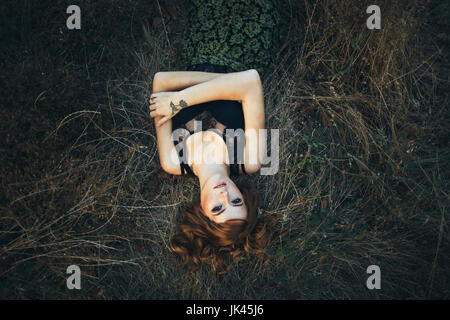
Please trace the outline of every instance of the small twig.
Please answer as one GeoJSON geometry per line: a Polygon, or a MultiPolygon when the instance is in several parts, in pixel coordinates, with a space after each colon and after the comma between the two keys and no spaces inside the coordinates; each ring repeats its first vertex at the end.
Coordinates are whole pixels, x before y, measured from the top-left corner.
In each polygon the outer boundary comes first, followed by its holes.
{"type": "Polygon", "coordinates": [[[172,49],[172,47],[170,43],[164,20],[161,8],[159,1],[160,0],[157,0],[158,7],[162,21],[162,22],[166,36],[167,41],[170,49],[172,49]]]}
{"type": "Polygon", "coordinates": [[[351,96],[318,96],[312,95],[314,96],[291,96],[291,98],[305,100],[344,100],[353,101],[362,100],[361,97],[351,96]]]}

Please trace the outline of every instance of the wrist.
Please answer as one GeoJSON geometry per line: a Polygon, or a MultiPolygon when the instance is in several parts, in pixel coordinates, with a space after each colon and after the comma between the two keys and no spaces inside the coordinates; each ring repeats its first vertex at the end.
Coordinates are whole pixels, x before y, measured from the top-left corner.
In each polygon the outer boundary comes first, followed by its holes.
{"type": "Polygon", "coordinates": [[[182,108],[178,109],[180,110],[189,107],[190,105],[187,100],[186,94],[182,91],[185,91],[183,90],[176,92],[175,96],[175,100],[174,103],[175,103],[182,108]]]}

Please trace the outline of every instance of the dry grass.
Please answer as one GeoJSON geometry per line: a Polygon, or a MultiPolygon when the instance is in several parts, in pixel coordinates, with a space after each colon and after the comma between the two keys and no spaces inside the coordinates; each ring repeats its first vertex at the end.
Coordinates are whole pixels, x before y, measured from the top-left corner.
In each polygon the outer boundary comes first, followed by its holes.
{"type": "Polygon", "coordinates": [[[81,33],[64,30],[66,2],[60,1],[50,9],[29,1],[6,8],[0,20],[8,22],[7,54],[3,54],[0,84],[6,94],[1,97],[2,115],[0,215],[0,294],[3,298],[164,299],[398,299],[449,298],[449,251],[448,208],[449,160],[448,135],[449,75],[447,19],[450,9],[440,1],[382,1],[382,30],[372,31],[365,28],[367,1],[292,1],[292,22],[289,38],[271,75],[264,80],[268,128],[280,128],[280,169],[277,175],[245,177],[258,185],[263,204],[263,214],[276,223],[275,235],[266,259],[251,257],[237,261],[230,272],[219,279],[205,268],[191,275],[178,268],[166,245],[181,219],[180,209],[199,195],[195,179],[169,176],[159,168],[153,124],[146,111],[152,76],[156,71],[182,69],[178,47],[184,20],[182,7],[171,7],[166,1],[140,2],[130,0],[114,6],[105,1],[81,1],[84,23],[81,33]],[[82,271],[82,290],[75,292],[65,289],[66,267],[77,263],[82,271]],[[367,266],[374,264],[381,266],[383,290],[371,291],[365,287],[367,266]],[[50,18],[44,26],[38,18],[41,12],[50,18]]]}

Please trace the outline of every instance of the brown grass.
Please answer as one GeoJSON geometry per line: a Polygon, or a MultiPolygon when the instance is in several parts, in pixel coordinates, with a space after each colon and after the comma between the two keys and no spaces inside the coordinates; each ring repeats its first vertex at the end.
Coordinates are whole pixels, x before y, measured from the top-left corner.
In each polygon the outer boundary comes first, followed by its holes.
{"type": "Polygon", "coordinates": [[[0,229],[0,294],[2,298],[165,299],[400,299],[449,298],[449,270],[448,187],[449,183],[448,112],[449,99],[448,22],[448,5],[439,1],[378,1],[382,11],[382,29],[370,31],[365,26],[367,1],[346,0],[292,1],[292,21],[289,37],[270,76],[264,80],[268,128],[280,128],[280,171],[274,176],[240,177],[257,184],[264,205],[262,213],[277,224],[267,259],[251,257],[237,261],[225,276],[217,277],[205,268],[192,275],[177,267],[167,244],[181,219],[180,210],[199,194],[195,179],[169,176],[160,170],[153,124],[148,117],[147,104],[155,71],[181,69],[179,43],[184,21],[182,6],[173,7],[163,0],[150,4],[130,0],[113,7],[105,1],[85,1],[80,4],[84,12],[82,32],[58,31],[66,18],[63,0],[51,8],[25,0],[22,7],[5,5],[0,21],[8,22],[7,54],[2,54],[1,96],[1,140],[0,229]],[[82,290],[75,292],[65,289],[66,268],[75,263],[82,269],[82,290]],[[383,290],[371,291],[365,287],[367,266],[374,264],[381,266],[383,290]],[[39,13],[51,17],[44,26],[39,19],[39,13]]]}

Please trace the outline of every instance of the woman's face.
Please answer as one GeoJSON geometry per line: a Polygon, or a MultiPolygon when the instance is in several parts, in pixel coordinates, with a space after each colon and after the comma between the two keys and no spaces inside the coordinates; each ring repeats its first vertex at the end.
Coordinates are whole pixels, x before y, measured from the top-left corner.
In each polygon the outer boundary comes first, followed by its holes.
{"type": "Polygon", "coordinates": [[[211,220],[217,223],[223,223],[229,220],[247,220],[247,208],[244,202],[243,196],[239,189],[229,177],[225,177],[219,175],[215,175],[208,179],[201,191],[201,205],[204,212],[211,220]]]}

